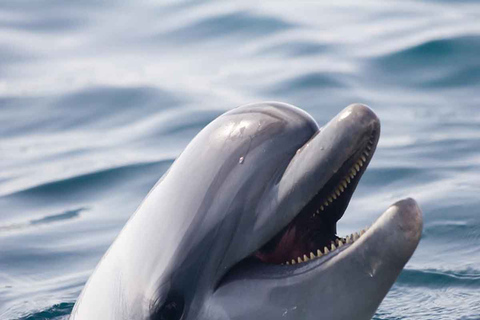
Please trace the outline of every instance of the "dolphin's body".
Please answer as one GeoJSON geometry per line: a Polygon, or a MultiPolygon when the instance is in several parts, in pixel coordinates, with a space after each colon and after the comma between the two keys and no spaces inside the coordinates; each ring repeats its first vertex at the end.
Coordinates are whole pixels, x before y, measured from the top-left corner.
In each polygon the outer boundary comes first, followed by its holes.
{"type": "Polygon", "coordinates": [[[380,121],[368,107],[357,104],[349,106],[321,129],[306,112],[289,105],[272,101],[239,107],[220,116],[199,133],[155,186],[126,225],[92,274],[73,310],[71,320],[163,319],[172,320],[329,319],[370,319],[415,249],[420,239],[422,224],[421,211],[413,199],[405,199],[391,206],[367,231],[342,238],[336,237],[336,224],[343,214],[358,182],[373,155],[380,133],[380,121]]]}

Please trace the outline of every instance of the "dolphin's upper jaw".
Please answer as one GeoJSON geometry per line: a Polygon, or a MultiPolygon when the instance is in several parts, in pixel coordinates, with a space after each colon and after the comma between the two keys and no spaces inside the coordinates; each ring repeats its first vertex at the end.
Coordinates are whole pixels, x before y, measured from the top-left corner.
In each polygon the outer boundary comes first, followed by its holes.
{"type": "MultiPolygon", "coordinates": [[[[354,242],[361,234],[354,234],[340,239],[336,234],[336,223],[342,216],[359,181],[374,153],[379,136],[379,124],[378,120],[371,110],[361,105],[353,105],[346,109],[336,117],[333,121],[340,122],[347,118],[345,114],[349,115],[353,113],[367,113],[361,119],[372,117],[373,121],[366,121],[367,125],[363,128],[357,129],[356,133],[362,136],[356,141],[357,145],[349,149],[348,153],[341,159],[343,163],[333,170],[332,174],[311,199],[288,225],[263,247],[255,253],[255,257],[265,263],[292,265],[304,262],[321,257],[346,244],[354,242]]],[[[334,126],[339,124],[333,122],[334,126]]]]}

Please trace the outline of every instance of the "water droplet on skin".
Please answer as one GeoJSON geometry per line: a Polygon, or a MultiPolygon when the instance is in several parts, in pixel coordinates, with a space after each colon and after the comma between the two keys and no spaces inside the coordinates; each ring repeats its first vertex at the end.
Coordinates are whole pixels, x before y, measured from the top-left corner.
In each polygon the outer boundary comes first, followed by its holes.
{"type": "Polygon", "coordinates": [[[243,164],[244,160],[244,157],[243,156],[239,158],[239,164],[243,164]]]}

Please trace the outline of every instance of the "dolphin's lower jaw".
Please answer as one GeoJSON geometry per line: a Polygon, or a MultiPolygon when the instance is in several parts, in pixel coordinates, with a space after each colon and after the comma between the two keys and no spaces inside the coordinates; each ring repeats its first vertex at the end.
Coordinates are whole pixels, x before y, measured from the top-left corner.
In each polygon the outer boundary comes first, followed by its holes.
{"type": "MultiPolygon", "coordinates": [[[[330,247],[324,247],[323,253],[318,249],[316,256],[312,251],[309,257],[305,255],[289,262],[287,261],[286,265],[292,265],[306,262],[314,259],[323,258],[317,261],[316,265],[324,263],[341,253],[350,254],[349,247],[352,254],[356,250],[368,250],[363,248],[380,244],[384,246],[386,250],[393,250],[390,256],[395,257],[401,260],[400,265],[408,260],[415,249],[421,236],[422,224],[422,216],[421,211],[416,202],[412,198],[407,198],[394,204],[385,211],[371,226],[340,239],[331,242],[330,247]],[[375,245],[374,241],[380,241],[375,245]]],[[[374,277],[376,267],[372,265],[372,269],[368,272],[369,276],[374,277]]],[[[378,256],[380,251],[376,255],[369,253],[367,254],[372,257],[378,256]]]]}
{"type": "Polygon", "coordinates": [[[416,248],[421,236],[422,226],[422,213],[414,199],[408,198],[392,205],[378,218],[374,224],[360,234],[355,233],[350,243],[346,243],[319,257],[291,265],[271,265],[250,261],[228,275],[220,287],[213,295],[207,315],[211,319],[245,319],[254,314],[256,319],[272,320],[277,319],[307,320],[312,319],[340,320],[345,319],[371,319],[376,310],[416,248]],[[242,304],[230,299],[233,297],[241,297],[242,304]]]}

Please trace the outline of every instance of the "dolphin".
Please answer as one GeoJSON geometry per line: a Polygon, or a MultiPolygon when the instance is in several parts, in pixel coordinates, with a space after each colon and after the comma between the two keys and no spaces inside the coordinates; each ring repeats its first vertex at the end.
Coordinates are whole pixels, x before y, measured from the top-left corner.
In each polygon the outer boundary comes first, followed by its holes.
{"type": "Polygon", "coordinates": [[[71,320],[118,319],[214,320],[287,319],[370,319],[416,248],[422,232],[422,213],[414,199],[404,199],[390,206],[369,228],[347,236],[337,236],[336,225],[343,215],[355,189],[375,151],[380,133],[380,121],[370,107],[360,104],[351,104],[320,129],[311,116],[299,108],[281,102],[263,102],[241,106],[224,113],[204,128],[190,143],[145,198],[101,260],[86,284],[70,316],[71,320]]]}

